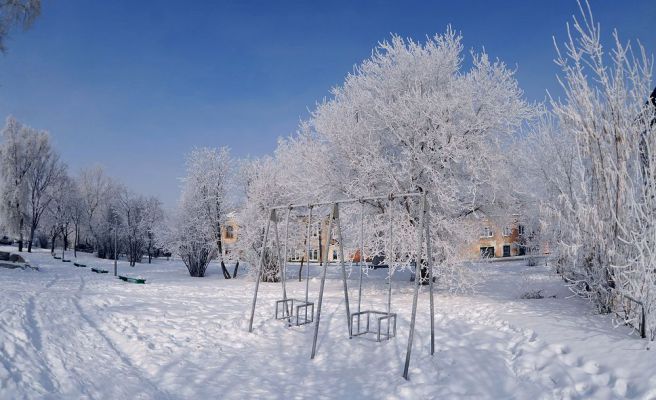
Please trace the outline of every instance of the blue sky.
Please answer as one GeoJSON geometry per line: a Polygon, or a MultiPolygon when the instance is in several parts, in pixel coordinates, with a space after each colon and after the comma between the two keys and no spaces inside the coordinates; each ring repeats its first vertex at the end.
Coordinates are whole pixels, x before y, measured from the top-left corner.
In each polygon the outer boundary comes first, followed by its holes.
{"type": "MultiPolygon", "coordinates": [[[[236,1],[225,2],[44,0],[42,15],[28,32],[15,32],[8,43],[9,52],[0,57],[0,116],[12,115],[34,127],[51,131],[58,150],[74,172],[85,166],[100,164],[135,191],[159,196],[170,207],[178,197],[178,178],[184,174],[184,154],[195,146],[230,146],[237,157],[258,156],[273,151],[278,137],[293,134],[300,119],[352,70],[353,66],[369,56],[376,43],[394,33],[418,39],[444,31],[448,23],[463,33],[466,48],[484,49],[517,69],[517,77],[529,100],[543,100],[546,90],[557,91],[552,35],[563,42],[566,24],[577,11],[576,0],[540,1],[444,1],[258,2],[236,1]]],[[[600,1],[590,2],[607,38],[615,26],[624,39],[640,39],[650,53],[656,51],[656,1],[600,1]]]]}

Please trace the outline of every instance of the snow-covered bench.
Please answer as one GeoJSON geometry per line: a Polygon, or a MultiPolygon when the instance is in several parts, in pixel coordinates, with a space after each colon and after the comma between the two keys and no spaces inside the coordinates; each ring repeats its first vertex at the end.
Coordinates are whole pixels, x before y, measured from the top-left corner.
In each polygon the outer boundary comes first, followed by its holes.
{"type": "Polygon", "coordinates": [[[138,278],[125,276],[119,275],[118,278],[126,282],[141,284],[145,284],[146,280],[145,278],[138,278]]]}

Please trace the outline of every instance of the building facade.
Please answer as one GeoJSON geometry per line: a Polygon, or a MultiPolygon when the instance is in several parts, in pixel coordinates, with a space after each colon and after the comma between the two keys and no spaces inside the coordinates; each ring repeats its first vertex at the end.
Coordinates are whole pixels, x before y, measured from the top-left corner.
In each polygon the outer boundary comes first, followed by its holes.
{"type": "Polygon", "coordinates": [[[512,215],[511,217],[505,218],[485,218],[479,221],[479,228],[478,238],[468,247],[468,257],[473,259],[476,258],[496,258],[520,256],[536,250],[529,245],[529,234],[526,230],[525,225],[521,223],[521,219],[519,215],[512,215]]]}

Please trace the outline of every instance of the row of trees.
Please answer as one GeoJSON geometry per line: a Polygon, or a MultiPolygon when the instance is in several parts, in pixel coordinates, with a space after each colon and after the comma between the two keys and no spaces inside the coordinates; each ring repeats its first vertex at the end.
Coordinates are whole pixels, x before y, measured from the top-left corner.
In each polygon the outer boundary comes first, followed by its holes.
{"type": "Polygon", "coordinates": [[[58,241],[65,249],[72,246],[74,253],[80,248],[95,251],[99,257],[113,256],[113,236],[115,231],[120,247],[119,251],[125,254],[132,266],[147,254],[150,259],[156,249],[155,234],[164,217],[161,203],[155,198],[135,194],[116,181],[107,176],[100,167],[85,169],[76,176],[70,176],[67,167],[53,148],[49,134],[23,124],[9,116],[2,131],[2,142],[0,146],[0,213],[5,233],[17,238],[20,252],[26,244],[28,253],[37,242],[42,246],[50,246],[53,251],[58,241]]]}
{"type": "Polygon", "coordinates": [[[574,20],[563,48],[557,47],[557,63],[561,70],[559,78],[564,94],[562,99],[549,98],[547,107],[527,138],[519,144],[518,153],[524,175],[519,181],[528,183],[523,194],[538,208],[534,211],[540,216],[543,239],[556,260],[556,268],[571,285],[574,291],[593,300],[602,312],[633,310],[626,318],[641,320],[639,301],[644,305],[648,334],[653,339],[656,335],[656,203],[656,92],[651,92],[653,60],[641,45],[635,46],[621,41],[617,32],[613,33],[613,47],[608,53],[603,50],[600,26],[596,24],[589,7],[581,10],[581,18],[574,20]]]}

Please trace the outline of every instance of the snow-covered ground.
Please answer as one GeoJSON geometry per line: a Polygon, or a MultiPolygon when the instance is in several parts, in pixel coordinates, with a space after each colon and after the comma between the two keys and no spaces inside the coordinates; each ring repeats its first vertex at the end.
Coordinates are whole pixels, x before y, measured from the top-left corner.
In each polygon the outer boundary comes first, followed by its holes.
{"type": "MultiPolygon", "coordinates": [[[[215,265],[207,278],[191,278],[179,262],[156,261],[153,265],[143,264],[131,269],[124,261],[119,264],[120,272],[147,277],[147,285],[125,283],[108,274],[99,274],[51,258],[47,252],[27,256],[41,271],[0,269],[0,398],[180,399],[201,398],[243,399],[331,398],[542,399],[579,398],[609,399],[622,398],[656,399],[656,358],[646,342],[624,327],[614,328],[610,316],[597,314],[587,302],[571,296],[560,280],[544,267],[526,267],[523,261],[473,265],[484,277],[475,295],[450,295],[441,290],[436,293],[436,354],[429,356],[428,296],[422,292],[409,382],[401,377],[408,331],[412,286],[406,281],[395,281],[393,308],[399,315],[397,339],[381,343],[365,339],[348,339],[341,282],[335,278],[327,282],[317,358],[310,360],[312,326],[288,328],[272,318],[274,301],[280,297],[281,284],[261,284],[253,334],[246,333],[254,283],[247,278],[225,281],[215,265]],[[519,299],[524,292],[542,288],[544,299],[519,299]]],[[[381,277],[372,276],[365,284],[365,308],[384,305],[385,286],[381,277]]],[[[111,269],[111,263],[80,254],[80,262],[111,269]]],[[[289,281],[288,290],[294,296],[301,297],[304,283],[289,281]]],[[[311,297],[317,298],[318,279],[311,280],[311,297]]],[[[357,293],[351,285],[352,302],[357,293]]]]}

